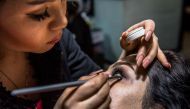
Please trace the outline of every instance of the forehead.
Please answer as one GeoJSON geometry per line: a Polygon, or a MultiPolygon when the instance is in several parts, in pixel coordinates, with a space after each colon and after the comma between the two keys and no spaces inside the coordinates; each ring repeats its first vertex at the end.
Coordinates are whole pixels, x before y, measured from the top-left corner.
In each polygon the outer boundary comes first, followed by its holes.
{"type": "Polygon", "coordinates": [[[25,3],[34,4],[35,5],[36,4],[40,4],[48,2],[59,1],[57,0],[6,0],[7,3],[13,2],[16,3],[25,3]]]}
{"type": "Polygon", "coordinates": [[[122,60],[130,62],[132,64],[136,63],[136,58],[137,54],[132,54],[127,56],[122,60]]]}
{"type": "MultiPolygon", "coordinates": [[[[74,1],[72,0],[6,0],[6,3],[11,4],[15,4],[13,5],[18,4],[16,5],[21,4],[28,4],[35,5],[49,3],[59,1],[63,2],[74,1]]],[[[1,1],[2,0],[0,0],[0,1],[1,1]]]]}
{"type": "Polygon", "coordinates": [[[33,5],[38,4],[39,4],[43,3],[57,1],[55,0],[23,0],[26,2],[30,4],[35,4],[33,5]]]}
{"type": "Polygon", "coordinates": [[[12,12],[17,12],[21,14],[21,13],[25,13],[37,10],[42,8],[43,7],[47,6],[52,7],[50,6],[58,7],[56,6],[57,4],[57,3],[62,1],[63,4],[64,2],[64,5],[67,0],[5,0],[7,1],[3,4],[2,9],[4,9],[3,11],[5,10],[7,12],[11,11],[12,12]]]}
{"type": "Polygon", "coordinates": [[[128,56],[127,56],[124,58],[116,62],[109,67],[110,68],[115,67],[113,66],[124,65],[132,65],[130,66],[135,65],[136,65],[136,54],[132,54],[128,56]]]}

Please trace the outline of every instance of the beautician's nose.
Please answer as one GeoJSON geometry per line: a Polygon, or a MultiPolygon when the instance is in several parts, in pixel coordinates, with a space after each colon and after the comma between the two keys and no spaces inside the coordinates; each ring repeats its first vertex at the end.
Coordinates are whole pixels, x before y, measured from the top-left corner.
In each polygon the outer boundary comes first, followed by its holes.
{"type": "Polygon", "coordinates": [[[50,29],[53,30],[60,30],[66,27],[68,22],[66,17],[63,11],[59,11],[58,13],[57,11],[57,14],[55,18],[50,25],[50,29]]]}

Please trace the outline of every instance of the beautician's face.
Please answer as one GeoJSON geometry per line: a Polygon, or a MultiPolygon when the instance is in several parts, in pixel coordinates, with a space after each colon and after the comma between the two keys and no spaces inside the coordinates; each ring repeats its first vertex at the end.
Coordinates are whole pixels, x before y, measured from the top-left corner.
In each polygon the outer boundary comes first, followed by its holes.
{"type": "Polygon", "coordinates": [[[123,79],[117,82],[111,86],[110,95],[112,100],[110,105],[110,109],[142,109],[142,106],[141,106],[144,94],[145,94],[147,82],[148,82],[148,78],[146,76],[146,72],[145,74],[143,70],[137,70],[135,58],[135,56],[130,56],[126,58],[131,65],[130,65],[124,60],[116,63],[119,65],[114,66],[112,65],[106,73],[114,73],[113,75],[118,73],[122,73],[120,74],[123,75],[123,79]]]}
{"type": "Polygon", "coordinates": [[[50,49],[60,40],[61,36],[61,30],[67,25],[66,12],[66,0],[6,0],[6,1],[0,8],[0,47],[4,47],[13,50],[25,52],[34,52],[39,53],[44,52],[50,49]]]}

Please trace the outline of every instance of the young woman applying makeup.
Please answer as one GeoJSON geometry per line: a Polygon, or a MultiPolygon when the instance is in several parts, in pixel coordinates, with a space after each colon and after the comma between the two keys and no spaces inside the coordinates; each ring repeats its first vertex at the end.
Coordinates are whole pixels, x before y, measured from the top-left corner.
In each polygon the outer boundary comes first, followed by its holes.
{"type": "MultiPolygon", "coordinates": [[[[98,108],[105,109],[109,104],[110,99],[109,94],[109,86],[107,80],[107,76],[103,74],[96,74],[92,75],[93,78],[83,85],[78,88],[70,88],[65,91],[66,92],[60,91],[32,95],[20,96],[15,97],[10,95],[10,91],[21,88],[42,85],[71,81],[95,71],[100,71],[100,68],[89,59],[87,55],[84,54],[74,40],[71,33],[65,28],[67,24],[66,13],[66,8],[67,0],[0,0],[0,84],[0,109],[49,109],[53,108],[58,109],[66,108],[69,109],[89,109],[98,108]],[[85,92],[82,96],[81,92],[85,92]],[[99,102],[103,100],[104,102],[99,102]]],[[[156,46],[147,53],[145,49],[139,48],[139,55],[138,62],[145,67],[157,56],[166,67],[169,65],[165,57],[159,48],[157,40],[156,42],[148,41],[156,46]]],[[[154,30],[154,22],[151,20],[145,20],[135,25],[122,34],[121,43],[130,31],[140,26],[144,26],[146,30],[145,40],[153,39],[152,34],[154,30]]]]}

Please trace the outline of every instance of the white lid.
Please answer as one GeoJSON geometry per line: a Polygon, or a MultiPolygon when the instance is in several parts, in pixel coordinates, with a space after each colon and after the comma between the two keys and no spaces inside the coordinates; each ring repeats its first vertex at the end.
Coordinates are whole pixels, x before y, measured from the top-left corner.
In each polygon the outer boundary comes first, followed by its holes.
{"type": "Polygon", "coordinates": [[[127,38],[127,41],[131,41],[136,39],[144,35],[145,35],[145,29],[142,27],[140,27],[130,32],[127,38]]]}

